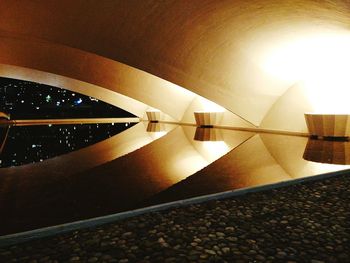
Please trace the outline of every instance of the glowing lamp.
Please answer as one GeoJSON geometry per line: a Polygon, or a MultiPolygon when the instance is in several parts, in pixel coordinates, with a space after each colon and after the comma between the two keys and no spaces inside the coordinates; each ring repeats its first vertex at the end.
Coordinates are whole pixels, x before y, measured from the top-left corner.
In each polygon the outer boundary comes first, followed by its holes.
{"type": "Polygon", "coordinates": [[[199,127],[213,127],[222,117],[223,112],[205,111],[196,111],[195,110],[194,115],[196,121],[196,125],[199,127]]]}
{"type": "Polygon", "coordinates": [[[319,138],[326,138],[324,139],[330,138],[347,139],[350,135],[350,115],[346,114],[332,114],[310,113],[306,113],[304,114],[309,133],[310,135],[319,138]]]}
{"type": "Polygon", "coordinates": [[[150,122],[159,122],[161,118],[161,112],[158,110],[148,110],[147,112],[146,110],[147,117],[150,122]]]}
{"type": "Polygon", "coordinates": [[[333,141],[321,140],[309,139],[305,149],[303,157],[305,160],[322,163],[337,164],[345,165],[350,164],[350,142],[346,141],[333,141]]]}

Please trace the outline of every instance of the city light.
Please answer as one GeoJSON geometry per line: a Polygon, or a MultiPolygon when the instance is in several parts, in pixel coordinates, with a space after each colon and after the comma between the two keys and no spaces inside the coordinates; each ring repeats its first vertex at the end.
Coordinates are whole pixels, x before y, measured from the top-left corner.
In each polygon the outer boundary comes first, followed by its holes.
{"type": "MultiPolygon", "coordinates": [[[[82,103],[82,99],[80,98],[79,98],[73,102],[75,103],[73,104],[78,105],[82,103]]],[[[64,101],[64,100],[63,99],[63,101],[64,101]]]]}
{"type": "Polygon", "coordinates": [[[61,117],[68,118],[99,117],[134,117],[133,115],[121,109],[90,97],[82,94],[72,92],[64,89],[36,83],[28,81],[18,80],[6,78],[0,78],[0,111],[11,115],[11,119],[15,120],[22,119],[63,118],[61,117]]]}
{"type": "Polygon", "coordinates": [[[51,124],[43,126],[14,126],[9,129],[7,139],[0,141],[0,168],[24,165],[29,163],[42,162],[48,159],[86,147],[113,136],[135,125],[135,123],[128,123],[128,127],[123,123],[117,123],[113,125],[109,123],[105,123],[101,124],[66,125],[53,125],[51,124]],[[4,147],[1,146],[3,142],[4,147]]]}
{"type": "Polygon", "coordinates": [[[45,99],[47,103],[51,102],[52,99],[50,95],[47,95],[45,98],[45,99]]]}

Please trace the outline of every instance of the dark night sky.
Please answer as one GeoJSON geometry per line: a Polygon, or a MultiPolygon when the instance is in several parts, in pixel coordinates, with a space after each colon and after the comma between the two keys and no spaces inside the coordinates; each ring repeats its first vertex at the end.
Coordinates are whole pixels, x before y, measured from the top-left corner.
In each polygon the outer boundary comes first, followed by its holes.
{"type": "Polygon", "coordinates": [[[63,89],[33,82],[4,78],[0,78],[0,111],[11,114],[11,119],[30,119],[61,118],[80,118],[135,117],[134,115],[121,109],[88,96],[83,95],[78,93],[63,89]]]}

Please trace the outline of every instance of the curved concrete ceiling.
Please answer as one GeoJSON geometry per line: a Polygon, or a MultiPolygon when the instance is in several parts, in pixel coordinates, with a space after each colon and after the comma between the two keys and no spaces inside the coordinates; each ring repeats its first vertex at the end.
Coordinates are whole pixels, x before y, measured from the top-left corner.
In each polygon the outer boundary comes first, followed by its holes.
{"type": "MultiPolygon", "coordinates": [[[[116,61],[77,49],[41,40],[36,40],[4,35],[0,37],[0,76],[18,78],[42,83],[68,89],[94,97],[124,109],[140,117],[144,117],[146,110],[156,108],[163,112],[162,120],[189,123],[194,123],[193,110],[205,110],[209,108],[222,108],[194,93],[167,81],[145,72],[116,61]]],[[[253,127],[250,123],[223,109],[225,123],[236,126],[245,127],[253,127]]]]}
{"type": "Polygon", "coordinates": [[[45,84],[51,86],[67,89],[76,92],[89,96],[93,97],[125,110],[137,116],[142,117],[146,110],[151,107],[141,102],[121,94],[105,88],[85,82],[55,74],[50,73],[32,69],[9,65],[4,64],[0,64],[0,76],[9,78],[18,79],[39,83],[45,84]]]}
{"type": "MultiPolygon", "coordinates": [[[[298,79],[281,80],[265,68],[266,56],[280,45],[284,45],[298,38],[308,37],[326,32],[332,33],[347,34],[350,23],[349,2],[345,0],[316,1],[312,0],[257,0],[251,1],[227,0],[223,1],[209,0],[196,0],[192,1],[178,0],[159,1],[155,0],[136,1],[86,1],[82,0],[70,1],[27,1],[24,5],[22,1],[10,0],[0,2],[0,37],[23,43],[21,48],[31,50],[39,57],[44,53],[37,46],[48,45],[53,53],[58,46],[78,50],[109,61],[119,62],[141,70],[128,75],[128,70],[117,67],[110,71],[106,65],[99,71],[87,70],[89,64],[97,61],[88,59],[83,55],[80,63],[71,65],[74,69],[62,65],[50,66],[51,70],[45,71],[74,78],[91,78],[87,82],[105,87],[101,82],[105,82],[106,73],[112,75],[119,70],[123,76],[113,77],[135,80],[135,75],[147,72],[165,80],[167,88],[160,86],[152,90],[156,84],[151,79],[143,84],[147,86],[147,91],[139,92],[140,85],[128,91],[126,95],[160,109],[177,120],[182,118],[193,97],[179,95],[174,83],[206,98],[220,105],[257,126],[295,131],[306,131],[306,126],[300,119],[304,119],[298,108],[312,110],[312,104],[303,105],[285,97],[295,93],[286,91],[297,84],[298,79]],[[289,104],[285,119],[292,118],[298,126],[293,126],[278,122],[285,103],[278,103],[281,95],[289,104]],[[163,99],[169,97],[184,105],[174,110],[174,104],[163,99]],[[153,91],[165,92],[156,98],[153,91]],[[87,72],[92,76],[80,76],[87,72]]],[[[23,53],[0,47],[0,63],[37,68],[22,61],[23,53]]],[[[71,59],[69,52],[61,60],[71,59]]]]}

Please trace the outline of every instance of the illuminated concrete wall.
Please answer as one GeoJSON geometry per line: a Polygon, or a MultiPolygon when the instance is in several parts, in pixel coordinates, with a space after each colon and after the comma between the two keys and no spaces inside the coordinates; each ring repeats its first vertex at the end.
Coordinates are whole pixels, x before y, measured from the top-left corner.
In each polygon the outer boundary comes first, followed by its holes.
{"type": "MultiPolygon", "coordinates": [[[[350,54],[348,47],[350,42],[349,26],[350,22],[349,3],[344,0],[315,1],[311,0],[257,0],[253,1],[233,0],[218,1],[214,0],[170,1],[147,0],[143,1],[110,1],[88,2],[83,0],[69,1],[24,1],[9,0],[0,2],[0,63],[32,69],[92,84],[103,89],[96,92],[91,88],[86,91],[99,98],[106,89],[138,101],[138,116],[142,115],[147,107],[157,108],[169,116],[166,120],[194,122],[191,112],[197,109],[199,95],[223,107],[232,113],[222,121],[220,125],[263,128],[290,131],[307,132],[303,115],[304,111],[349,111],[344,91],[350,82],[345,69],[349,68],[350,54]]],[[[129,105],[120,100],[117,104],[129,105]]]]}

